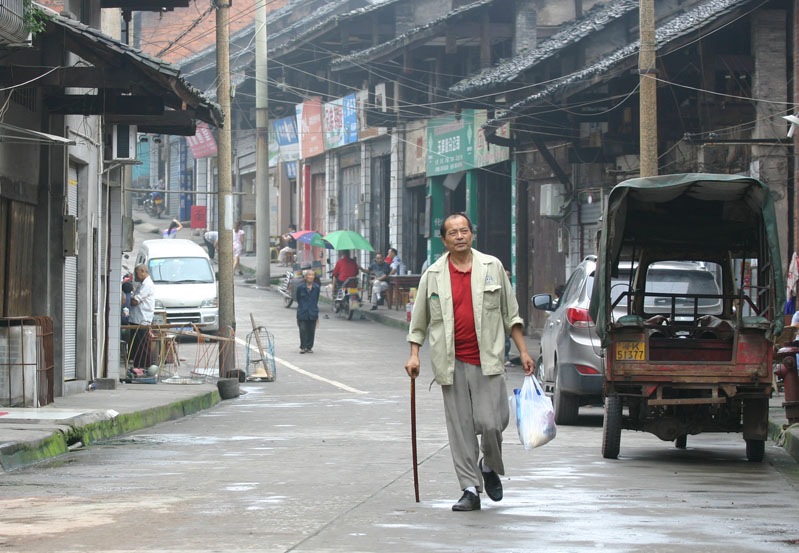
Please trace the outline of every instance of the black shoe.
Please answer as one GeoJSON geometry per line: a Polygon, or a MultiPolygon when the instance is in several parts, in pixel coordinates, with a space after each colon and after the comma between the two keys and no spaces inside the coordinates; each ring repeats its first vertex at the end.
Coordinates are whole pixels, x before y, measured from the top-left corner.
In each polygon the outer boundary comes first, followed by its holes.
{"type": "Polygon", "coordinates": [[[377,310],[377,305],[373,305],[370,310],[372,311],[377,310]]]}
{"type": "Polygon", "coordinates": [[[452,511],[467,511],[480,510],[481,508],[479,495],[478,495],[465,490],[462,496],[452,507],[452,511]]]}
{"type": "Polygon", "coordinates": [[[503,490],[500,478],[495,471],[485,472],[482,471],[483,462],[482,458],[479,462],[479,467],[483,477],[485,492],[492,501],[501,501],[503,497],[503,490]]]}

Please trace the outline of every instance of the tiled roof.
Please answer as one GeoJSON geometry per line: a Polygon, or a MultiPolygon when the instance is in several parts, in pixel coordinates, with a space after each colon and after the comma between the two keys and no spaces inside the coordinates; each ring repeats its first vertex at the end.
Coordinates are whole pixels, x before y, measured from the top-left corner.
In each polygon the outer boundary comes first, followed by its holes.
{"type": "MultiPolygon", "coordinates": [[[[496,117],[486,123],[485,127],[498,127],[506,121],[515,117],[526,108],[565,89],[575,83],[583,82],[608,71],[626,59],[638,53],[640,44],[638,40],[616,50],[594,63],[557,81],[540,91],[513,104],[506,110],[497,113],[496,117]]],[[[656,47],[660,48],[672,41],[696,31],[737,8],[749,3],[754,0],[706,0],[692,9],[675,17],[656,28],[656,47]]]]}
{"type": "Polygon", "coordinates": [[[490,4],[495,0],[480,0],[459,7],[436,19],[424,25],[416,27],[407,32],[381,44],[344,56],[339,57],[331,62],[331,69],[340,70],[368,60],[385,53],[389,53],[414,41],[435,36],[441,26],[456,17],[490,4]]]}
{"type": "Polygon", "coordinates": [[[638,7],[638,0],[611,0],[607,2],[596,4],[580,18],[564,25],[562,29],[530,50],[521,53],[493,67],[487,69],[475,76],[463,80],[450,87],[451,94],[459,96],[484,92],[512,81],[537,64],[556,54],[569,45],[575,43],[597,31],[638,7]]]}
{"type": "Polygon", "coordinates": [[[217,104],[209,101],[204,97],[201,91],[194,87],[180,75],[180,71],[178,67],[170,63],[150,55],[106,35],[97,29],[93,28],[73,19],[53,14],[49,23],[63,29],[85,41],[93,48],[98,49],[98,53],[103,50],[138,66],[153,78],[153,82],[159,84],[164,93],[173,95],[196,109],[197,118],[210,124],[217,126],[221,125],[224,117],[221,107],[217,104]]]}
{"type": "MultiPolygon", "coordinates": [[[[340,14],[333,15],[319,22],[299,31],[292,37],[274,48],[275,55],[279,55],[284,51],[289,50],[298,44],[304,43],[311,37],[326,32],[335,28],[340,23],[356,17],[368,14],[403,0],[382,0],[366,6],[340,14]]],[[[288,32],[290,28],[287,28],[274,35],[270,36],[271,40],[288,32]]],[[[303,24],[307,25],[310,22],[303,20],[297,22],[294,27],[302,27],[303,24]]],[[[312,18],[306,18],[315,20],[319,18],[319,13],[315,12],[312,18]]]]}

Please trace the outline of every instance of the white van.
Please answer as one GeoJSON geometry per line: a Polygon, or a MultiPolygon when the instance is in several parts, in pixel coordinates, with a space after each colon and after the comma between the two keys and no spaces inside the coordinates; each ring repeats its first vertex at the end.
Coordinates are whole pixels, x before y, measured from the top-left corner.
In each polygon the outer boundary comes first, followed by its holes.
{"type": "Polygon", "coordinates": [[[144,241],[141,245],[136,260],[136,266],[145,263],[149,268],[149,272],[155,286],[155,311],[166,310],[168,324],[185,323],[188,328],[193,324],[199,325],[201,331],[217,331],[219,327],[218,316],[218,295],[216,277],[210,260],[205,250],[193,241],[184,239],[157,239],[144,241]]]}

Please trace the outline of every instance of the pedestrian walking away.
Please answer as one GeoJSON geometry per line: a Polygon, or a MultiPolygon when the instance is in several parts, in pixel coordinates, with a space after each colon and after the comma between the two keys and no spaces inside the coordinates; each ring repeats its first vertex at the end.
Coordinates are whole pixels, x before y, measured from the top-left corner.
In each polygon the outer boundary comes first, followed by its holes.
{"type": "Polygon", "coordinates": [[[419,349],[429,335],[431,363],[435,379],[442,389],[448,437],[456,475],[463,495],[452,507],[452,511],[468,511],[481,509],[480,494],[484,489],[490,500],[500,501],[504,495],[500,476],[505,474],[502,452],[502,433],[510,420],[505,378],[504,355],[504,335],[508,333],[518,349],[525,374],[533,374],[534,363],[527,350],[522,333],[523,321],[510,283],[501,262],[496,258],[472,249],[473,231],[471,222],[465,214],[455,213],[445,219],[440,228],[440,235],[447,252],[429,267],[420,279],[407,338],[410,345],[410,355],[405,367],[410,378],[416,378],[420,370],[419,349]]]}
{"type": "Polygon", "coordinates": [[[297,289],[297,321],[300,337],[300,354],[313,353],[313,348],[319,313],[318,306],[318,302],[320,294],[320,285],[316,280],[316,273],[309,269],[304,271],[304,283],[297,289]]]}
{"type": "Polygon", "coordinates": [[[212,261],[214,259],[218,241],[218,231],[209,231],[204,233],[203,238],[205,244],[208,251],[209,257],[212,261]]]}
{"type": "Polygon", "coordinates": [[[147,264],[139,264],[134,271],[138,286],[133,292],[130,302],[131,306],[129,319],[131,324],[138,325],[131,340],[132,359],[134,368],[147,369],[151,365],[150,328],[154,314],[155,298],[155,289],[154,284],[149,274],[149,270],[147,264]]]}
{"type": "Polygon", "coordinates": [[[233,270],[235,275],[237,271],[239,275],[243,275],[243,272],[240,267],[240,256],[243,250],[245,235],[245,231],[241,228],[243,223],[239,220],[235,224],[233,232],[233,245],[234,265],[233,270]]]}

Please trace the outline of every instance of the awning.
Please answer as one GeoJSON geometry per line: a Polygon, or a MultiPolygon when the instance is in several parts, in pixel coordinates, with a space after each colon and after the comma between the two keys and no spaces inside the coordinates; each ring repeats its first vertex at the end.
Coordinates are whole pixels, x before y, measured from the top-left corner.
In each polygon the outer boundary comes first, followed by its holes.
{"type": "MultiPolygon", "coordinates": [[[[206,99],[201,92],[183,79],[177,66],[133,48],[73,19],[53,14],[46,24],[46,31],[36,37],[37,42],[57,42],[62,48],[74,53],[92,65],[60,68],[35,81],[41,86],[88,88],[97,89],[97,95],[105,98],[103,115],[107,122],[137,125],[142,132],[162,132],[166,134],[194,134],[193,128],[197,119],[220,128],[225,117],[220,106],[206,99]],[[117,100],[115,108],[107,109],[114,102],[106,102],[112,97],[117,100]]],[[[5,67],[3,77],[5,82],[28,78],[30,72],[18,67],[5,67]]],[[[65,96],[56,98],[56,104],[68,110],[81,96],[65,96]]],[[[86,114],[95,114],[92,105],[82,97],[80,107],[86,114]]],[[[74,111],[62,113],[82,113],[74,111]]]]}

